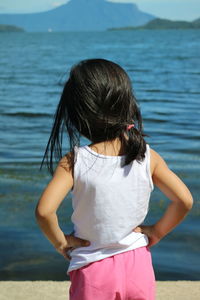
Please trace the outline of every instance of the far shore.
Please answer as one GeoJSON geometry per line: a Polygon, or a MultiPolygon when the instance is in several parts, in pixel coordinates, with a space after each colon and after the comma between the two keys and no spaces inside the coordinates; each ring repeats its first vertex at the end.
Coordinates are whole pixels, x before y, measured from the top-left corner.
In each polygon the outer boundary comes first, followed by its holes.
{"type": "MultiPolygon", "coordinates": [[[[0,300],[68,300],[70,281],[0,281],[0,300]]],[[[200,281],[157,281],[157,291],[156,300],[195,300],[199,299],[200,291],[200,281]]]]}

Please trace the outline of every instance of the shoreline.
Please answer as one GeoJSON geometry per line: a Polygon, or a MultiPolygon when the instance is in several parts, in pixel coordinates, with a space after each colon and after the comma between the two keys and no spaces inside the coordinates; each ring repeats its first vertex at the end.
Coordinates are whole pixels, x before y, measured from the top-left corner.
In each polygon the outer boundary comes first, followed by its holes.
{"type": "MultiPolygon", "coordinates": [[[[0,281],[0,300],[8,300],[12,299],[19,300],[57,300],[68,300],[70,281],[64,281],[0,281]]],[[[200,294],[200,281],[156,281],[156,300],[165,300],[169,299],[172,300],[197,300],[200,294]]]]}

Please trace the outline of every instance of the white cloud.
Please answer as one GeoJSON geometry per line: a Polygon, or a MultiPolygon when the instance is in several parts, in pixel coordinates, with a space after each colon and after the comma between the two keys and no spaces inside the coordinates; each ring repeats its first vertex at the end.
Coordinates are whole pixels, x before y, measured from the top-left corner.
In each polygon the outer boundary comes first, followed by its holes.
{"type": "Polygon", "coordinates": [[[105,0],[111,2],[125,3],[134,3],[137,1],[131,0],[105,0]]]}
{"type": "Polygon", "coordinates": [[[125,3],[130,3],[128,2],[133,3],[136,1],[132,0],[108,0],[106,1],[112,2],[125,3]]]}
{"type": "Polygon", "coordinates": [[[68,1],[56,1],[58,2],[53,2],[52,5],[52,7],[58,7],[66,3],[68,1]]]}

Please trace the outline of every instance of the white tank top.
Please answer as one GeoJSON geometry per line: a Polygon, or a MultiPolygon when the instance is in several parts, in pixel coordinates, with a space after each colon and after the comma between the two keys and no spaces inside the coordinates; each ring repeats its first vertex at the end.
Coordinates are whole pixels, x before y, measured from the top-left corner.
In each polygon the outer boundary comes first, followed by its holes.
{"type": "Polygon", "coordinates": [[[148,238],[145,234],[132,232],[134,228],[143,223],[148,212],[150,195],[153,189],[153,184],[150,171],[150,148],[148,144],[145,155],[145,159],[141,162],[134,161],[122,168],[125,156],[108,156],[100,154],[92,150],[89,146],[75,147],[74,185],[72,192],[72,199],[73,213],[71,219],[74,225],[74,236],[90,241],[90,246],[76,248],[70,254],[71,258],[67,274],[71,271],[82,267],[92,262],[100,260],[113,255],[148,245],[148,238]]]}

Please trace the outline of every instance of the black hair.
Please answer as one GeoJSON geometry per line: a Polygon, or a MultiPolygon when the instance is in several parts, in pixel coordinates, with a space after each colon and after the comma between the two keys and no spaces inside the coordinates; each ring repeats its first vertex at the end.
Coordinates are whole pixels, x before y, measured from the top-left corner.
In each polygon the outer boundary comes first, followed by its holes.
{"type": "Polygon", "coordinates": [[[80,138],[82,135],[94,143],[109,141],[119,138],[124,148],[125,154],[125,161],[124,166],[135,160],[140,161],[144,159],[146,148],[146,143],[144,138],[141,113],[134,96],[130,79],[125,71],[116,63],[103,59],[88,59],[80,62],[72,67],[70,73],[69,77],[65,84],[54,118],[54,123],[41,165],[41,168],[45,159],[47,164],[48,169],[53,175],[53,159],[60,160],[62,156],[62,148],[63,132],[66,131],[69,137],[70,153],[70,167],[73,171],[74,161],[74,146],[80,146],[80,138]],[[134,127],[127,131],[127,125],[134,123],[134,127]]]}

